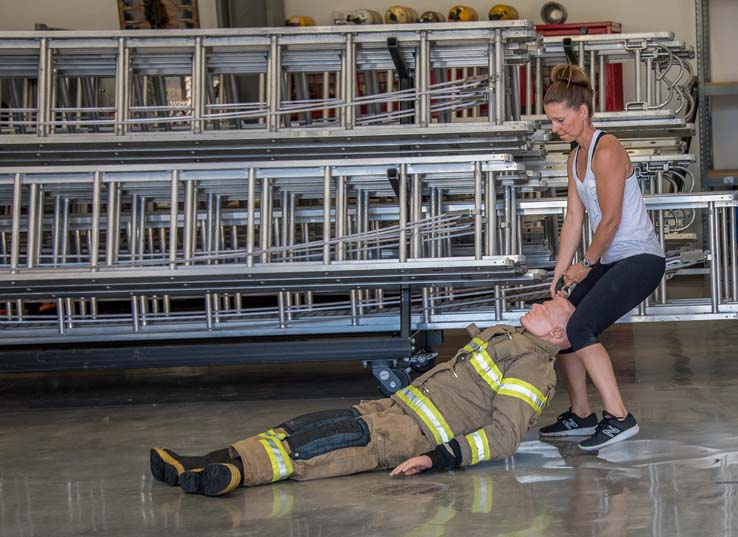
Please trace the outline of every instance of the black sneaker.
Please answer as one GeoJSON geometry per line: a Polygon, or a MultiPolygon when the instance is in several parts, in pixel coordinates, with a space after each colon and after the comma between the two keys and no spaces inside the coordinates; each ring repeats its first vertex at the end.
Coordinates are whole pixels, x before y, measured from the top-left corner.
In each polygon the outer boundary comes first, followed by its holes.
{"type": "Polygon", "coordinates": [[[539,430],[539,435],[543,437],[589,436],[595,433],[597,425],[597,416],[593,413],[585,418],[582,418],[575,414],[570,409],[557,417],[557,421],[550,425],[543,427],[539,430]]]}
{"type": "Polygon", "coordinates": [[[597,426],[594,435],[578,444],[580,449],[586,451],[594,451],[635,436],[639,431],[639,427],[635,419],[632,414],[628,413],[625,419],[621,421],[604,410],[603,418],[597,426]]]}

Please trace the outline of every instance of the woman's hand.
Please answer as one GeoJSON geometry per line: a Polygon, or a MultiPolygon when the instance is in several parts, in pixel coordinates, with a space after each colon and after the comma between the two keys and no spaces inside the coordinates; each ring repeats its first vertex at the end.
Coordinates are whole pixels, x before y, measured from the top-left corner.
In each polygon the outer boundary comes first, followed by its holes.
{"type": "Polygon", "coordinates": [[[569,286],[573,283],[578,284],[586,278],[591,270],[591,267],[587,268],[580,262],[572,265],[567,269],[564,275],[565,286],[569,286]]]}
{"type": "Polygon", "coordinates": [[[399,465],[391,472],[390,476],[396,476],[401,474],[405,476],[410,476],[419,473],[432,467],[432,460],[426,455],[420,455],[409,459],[399,465]]]}
{"type": "Polygon", "coordinates": [[[563,275],[563,273],[554,273],[553,279],[550,286],[550,295],[551,299],[555,299],[558,296],[562,296],[566,297],[566,293],[561,290],[557,290],[557,286],[558,282],[563,275]]]}

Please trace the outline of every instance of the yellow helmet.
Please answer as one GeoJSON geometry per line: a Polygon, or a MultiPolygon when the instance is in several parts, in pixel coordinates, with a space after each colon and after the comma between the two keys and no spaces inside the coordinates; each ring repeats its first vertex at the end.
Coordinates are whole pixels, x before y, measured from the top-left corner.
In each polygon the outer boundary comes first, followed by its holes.
{"type": "Polygon", "coordinates": [[[356,9],[346,18],[349,23],[362,25],[367,24],[381,24],[383,21],[382,17],[377,11],[366,9],[356,9]]]}
{"type": "Polygon", "coordinates": [[[449,10],[448,17],[449,21],[459,22],[463,22],[478,21],[478,15],[477,11],[473,8],[468,6],[458,5],[453,7],[449,10]]]}
{"type": "Polygon", "coordinates": [[[285,26],[316,26],[315,20],[310,17],[298,15],[296,16],[292,16],[288,18],[285,22],[285,26]]]}
{"type": "Polygon", "coordinates": [[[424,23],[431,23],[446,22],[446,17],[442,13],[433,11],[426,11],[420,15],[419,22],[424,23]]]}
{"type": "Polygon", "coordinates": [[[489,15],[489,20],[510,20],[519,19],[519,15],[517,9],[513,6],[501,4],[496,4],[490,8],[489,15]]]}
{"type": "Polygon", "coordinates": [[[414,23],[418,21],[418,14],[414,9],[407,7],[394,5],[386,11],[384,19],[386,23],[391,24],[414,23]]]}

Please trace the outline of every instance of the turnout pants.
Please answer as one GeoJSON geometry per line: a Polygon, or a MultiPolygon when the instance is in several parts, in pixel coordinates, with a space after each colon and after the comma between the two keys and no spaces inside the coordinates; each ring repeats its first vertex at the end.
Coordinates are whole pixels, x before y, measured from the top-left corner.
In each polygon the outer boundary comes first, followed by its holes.
{"type": "MultiPolygon", "coordinates": [[[[324,423],[316,427],[299,422],[300,417],[292,421],[301,423],[301,429],[290,431],[289,422],[269,431],[231,444],[231,450],[240,456],[244,469],[243,486],[253,486],[270,483],[285,479],[302,480],[319,479],[393,467],[411,457],[427,452],[435,447],[434,441],[423,434],[415,417],[409,415],[390,398],[371,401],[367,401],[355,406],[353,415],[341,417],[341,420],[356,420],[356,423],[344,423],[338,434],[334,433],[323,439],[320,432],[327,430],[324,423]],[[292,439],[310,437],[311,442],[303,444],[303,450],[292,439]],[[355,434],[342,433],[348,429],[359,432],[355,434]],[[325,453],[311,454],[329,449],[325,453]],[[324,449],[315,449],[316,444],[324,449]]],[[[330,428],[336,424],[335,420],[327,424],[330,428]]]]}

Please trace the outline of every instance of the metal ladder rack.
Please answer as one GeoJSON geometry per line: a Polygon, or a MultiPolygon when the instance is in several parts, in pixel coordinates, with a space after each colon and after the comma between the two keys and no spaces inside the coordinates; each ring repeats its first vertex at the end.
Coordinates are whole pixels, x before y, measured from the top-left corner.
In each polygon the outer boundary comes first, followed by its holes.
{"type": "MultiPolygon", "coordinates": [[[[173,270],[141,267],[129,271],[119,268],[92,272],[73,267],[17,272],[0,282],[0,299],[8,304],[0,322],[4,345],[34,345],[39,343],[164,340],[265,335],[331,334],[385,332],[398,329],[404,287],[411,289],[410,322],[411,330],[433,330],[460,327],[467,323],[515,322],[528,302],[545,296],[548,286],[544,272],[522,269],[519,256],[495,256],[476,260],[465,257],[429,259],[318,263],[264,263],[246,272],[241,266],[205,264],[173,270]],[[42,304],[53,303],[56,307],[40,312],[42,304]]],[[[648,195],[645,200],[662,244],[666,238],[665,215],[674,210],[692,210],[709,222],[708,251],[695,257],[692,252],[676,253],[676,271],[667,275],[654,295],[626,317],[631,322],[670,320],[722,319],[738,317],[738,272],[735,212],[738,194],[716,193],[648,195]],[[706,297],[689,299],[676,299],[670,285],[680,277],[682,265],[708,263],[710,286],[706,297]]],[[[564,214],[566,201],[562,199],[519,199],[514,206],[519,229],[526,230],[529,223],[564,214]]],[[[475,211],[475,202],[459,200],[448,204],[449,212],[475,211]]],[[[387,205],[381,208],[385,218],[399,219],[400,206],[387,205]]],[[[505,212],[502,202],[495,209],[499,216],[505,212]]],[[[523,251],[530,239],[526,232],[523,251]]],[[[584,237],[584,248],[592,238],[584,237]]],[[[364,237],[347,237],[353,241],[364,237]]]]}
{"type": "Polygon", "coordinates": [[[535,111],[527,106],[526,114],[542,114],[542,72],[544,67],[567,62],[566,50],[569,46],[578,60],[578,65],[590,75],[596,95],[595,110],[600,113],[605,113],[606,65],[616,63],[631,65],[634,74],[633,85],[635,100],[625,104],[625,112],[634,112],[670,109],[676,116],[691,117],[695,106],[691,93],[692,69],[687,60],[695,58],[694,50],[684,42],[674,40],[674,33],[666,32],[653,33],[607,34],[564,37],[544,37],[542,46],[534,61],[535,93],[532,84],[526,85],[527,102],[535,101],[535,111]]]}
{"type": "Polygon", "coordinates": [[[530,21],[507,21],[456,25],[451,24],[365,27],[293,28],[226,30],[93,33],[89,32],[0,32],[0,76],[13,100],[0,131],[44,137],[82,132],[102,132],[122,136],[133,133],[180,132],[199,134],[215,129],[252,129],[273,132],[298,126],[337,127],[350,130],[360,125],[399,123],[401,118],[410,117],[410,123],[421,127],[450,115],[453,110],[487,104],[487,120],[496,125],[515,118],[516,111],[506,107],[506,66],[527,61],[529,45],[538,39],[530,21]],[[387,48],[388,38],[399,43],[399,58],[413,71],[414,85],[407,90],[394,91],[396,66],[387,48]],[[446,69],[484,69],[484,77],[446,81],[446,69]],[[242,83],[245,78],[254,77],[256,96],[250,98],[242,83]],[[106,88],[114,95],[108,106],[100,106],[101,91],[106,88]],[[409,112],[397,113],[392,104],[407,101],[413,105],[409,112]],[[384,91],[378,94],[377,73],[385,75],[384,91]],[[321,95],[312,95],[308,83],[320,85],[321,95]]]}
{"type": "MultiPolygon", "coordinates": [[[[561,38],[539,39],[527,21],[424,25],[147,32],[120,32],[110,35],[91,32],[0,32],[0,97],[9,104],[0,117],[0,164],[29,165],[34,163],[170,161],[217,159],[225,153],[254,158],[305,158],[318,153],[326,158],[376,156],[400,149],[403,154],[456,154],[491,151],[526,155],[531,151],[530,140],[539,121],[546,128],[541,105],[544,67],[564,59],[561,38]],[[406,86],[401,86],[400,66],[413,78],[406,86]],[[387,40],[397,42],[397,59],[388,50],[387,40]],[[521,88],[521,69],[530,74],[521,88]]],[[[692,131],[689,63],[693,50],[667,32],[572,37],[581,65],[588,69],[598,87],[604,87],[605,65],[611,62],[632,63],[636,76],[636,100],[623,111],[602,113],[602,94],[598,102],[597,124],[621,136],[686,136],[692,131]]]]}
{"type": "Polygon", "coordinates": [[[0,265],[14,274],[45,268],[85,267],[92,273],[103,269],[160,266],[173,270],[183,266],[229,263],[250,267],[262,263],[300,260],[328,264],[337,261],[396,258],[401,262],[430,255],[437,258],[454,256],[447,227],[458,226],[458,232],[474,233],[473,257],[480,260],[483,255],[518,255],[519,239],[509,214],[515,199],[515,188],[534,177],[507,154],[469,156],[326,161],[248,162],[222,164],[200,164],[0,169],[3,211],[9,216],[0,221],[0,265]],[[463,215],[445,215],[440,201],[443,196],[476,196],[480,202],[493,203],[499,191],[507,201],[508,211],[501,221],[490,221],[484,228],[479,218],[469,225],[456,223],[463,215]],[[388,229],[384,214],[371,210],[375,200],[399,196],[400,213],[388,229]],[[350,234],[367,236],[349,249],[343,238],[350,234]],[[375,250],[369,242],[399,241],[396,246],[375,250]],[[388,171],[400,181],[394,191],[388,171]],[[417,222],[413,229],[406,228],[410,220],[417,222]],[[290,249],[281,252],[273,247],[290,249]]]}

